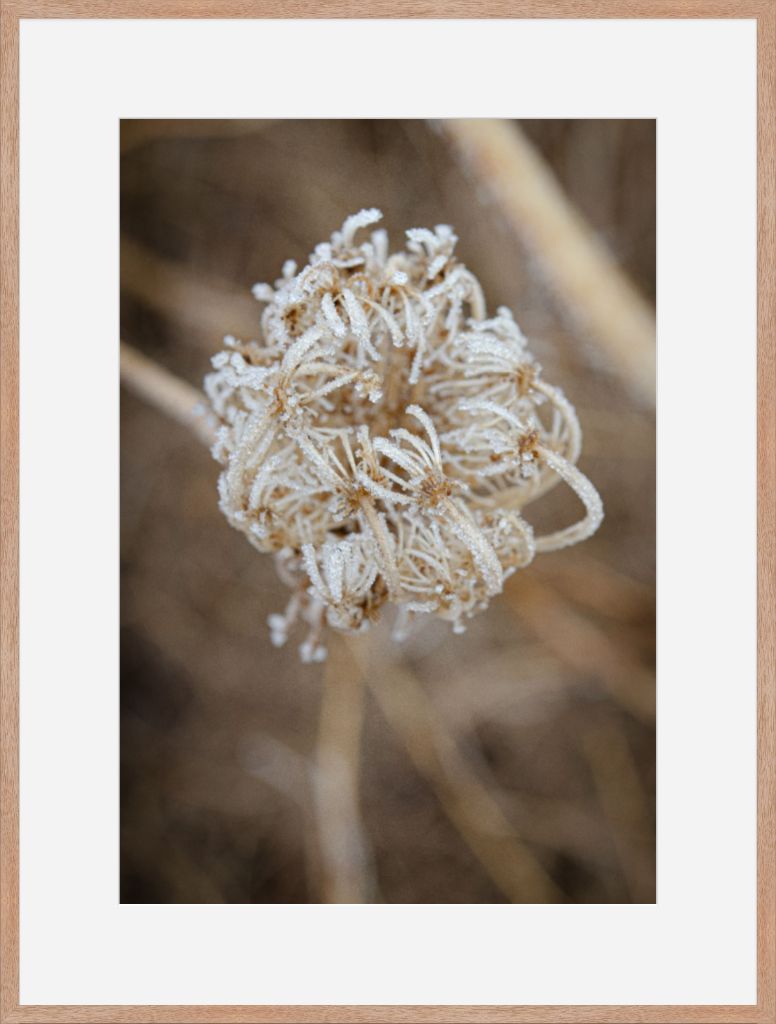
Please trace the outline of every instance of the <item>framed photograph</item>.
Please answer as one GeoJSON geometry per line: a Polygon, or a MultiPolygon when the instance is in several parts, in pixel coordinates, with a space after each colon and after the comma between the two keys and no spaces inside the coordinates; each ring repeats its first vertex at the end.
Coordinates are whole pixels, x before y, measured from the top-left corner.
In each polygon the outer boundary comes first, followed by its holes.
{"type": "Polygon", "coordinates": [[[775,477],[776,7],[766,2],[521,3],[357,5],[2,1],[2,827],[1,1022],[721,1022],[776,1022],[775,477]]]}

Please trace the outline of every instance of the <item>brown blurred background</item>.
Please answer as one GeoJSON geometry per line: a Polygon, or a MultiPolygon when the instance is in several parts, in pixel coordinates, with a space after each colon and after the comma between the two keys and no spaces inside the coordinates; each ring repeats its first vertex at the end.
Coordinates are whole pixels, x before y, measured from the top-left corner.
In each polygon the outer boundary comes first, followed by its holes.
{"type": "MultiPolygon", "coordinates": [[[[396,249],[406,228],[451,223],[459,236],[458,256],[481,278],[490,307],[511,306],[550,382],[560,385],[577,408],[585,438],[580,465],[602,494],[607,517],[597,536],[576,548],[537,557],[460,637],[433,622],[401,649],[384,645],[366,664],[333,652],[333,685],[346,686],[328,705],[358,719],[344,728],[345,768],[321,756],[321,730],[338,731],[320,720],[327,667],[300,665],[293,642],[280,651],[270,645],[265,618],[287,600],[269,557],[259,555],[226,522],[216,506],[217,465],[195,437],[125,391],[121,398],[121,901],[125,902],[316,902],[337,897],[329,875],[337,872],[337,785],[341,785],[358,854],[342,853],[365,899],[397,903],[539,901],[544,891],[512,885],[514,859],[524,858],[569,902],[652,902],[655,898],[655,737],[654,693],[655,451],[654,410],[632,390],[576,313],[547,282],[544,268],[477,182],[461,169],[447,138],[421,121],[123,121],[121,139],[121,331],[123,340],[198,387],[225,332],[255,338],[259,308],[249,294],[252,283],[275,280],[285,258],[300,262],[351,213],[378,205],[396,249]]],[[[609,121],[522,121],[519,126],[648,303],[655,298],[655,122],[609,121]]],[[[527,517],[556,526],[579,513],[574,501],[558,491],[527,517]]]]}

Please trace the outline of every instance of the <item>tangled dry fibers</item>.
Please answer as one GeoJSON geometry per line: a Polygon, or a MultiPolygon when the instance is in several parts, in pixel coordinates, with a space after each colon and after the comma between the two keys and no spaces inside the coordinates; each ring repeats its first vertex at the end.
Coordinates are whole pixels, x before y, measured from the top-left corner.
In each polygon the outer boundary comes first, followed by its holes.
{"type": "Polygon", "coordinates": [[[260,340],[242,341],[227,336],[204,386],[220,425],[212,454],[225,466],[219,480],[220,505],[227,518],[260,551],[274,553],[279,576],[293,591],[285,613],[269,617],[272,642],[283,644],[297,620],[308,625],[299,653],[305,662],[326,658],[325,627],[348,632],[365,630],[388,602],[398,607],[393,634],[400,640],[416,617],[432,613],[451,622],[456,633],[502,589],[504,581],[538,554],[586,540],[598,527],[604,514],[598,492],[575,466],[582,444],[576,412],[559,389],[546,383],[511,312],[503,306],[489,319],[478,279],[453,255],[457,239],[449,226],[408,230],[405,250],[389,254],[387,233],[375,229],[367,241],[357,241],[357,233],[382,219],[374,208],[349,217],[328,243],[318,245],[301,271],[289,260],[275,285],[255,285],[254,297],[264,304],[260,340]],[[562,479],[578,494],[586,513],[579,522],[549,535],[535,536],[523,510],[562,479]]]}

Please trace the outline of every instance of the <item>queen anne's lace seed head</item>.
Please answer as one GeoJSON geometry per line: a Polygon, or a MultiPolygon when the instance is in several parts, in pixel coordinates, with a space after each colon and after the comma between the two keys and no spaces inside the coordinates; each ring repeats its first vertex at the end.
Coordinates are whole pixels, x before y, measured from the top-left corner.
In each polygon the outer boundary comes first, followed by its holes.
{"type": "Polygon", "coordinates": [[[378,230],[359,243],[358,234],[382,218],[372,208],[349,217],[329,242],[318,245],[303,270],[288,260],[274,286],[255,284],[252,294],[264,305],[260,341],[241,342],[229,336],[204,384],[221,426],[212,452],[224,467],[219,483],[220,506],[228,519],[259,551],[274,552],[279,575],[293,592],[285,613],[269,616],[271,642],[283,645],[297,619],[310,627],[299,649],[304,662],[325,658],[325,627],[351,632],[366,629],[388,601],[400,607],[394,634],[403,637],[414,617],[433,614],[450,621],[456,633],[500,591],[507,576],[530,563],[535,554],[582,541],[598,528],[604,513],[597,491],[576,467],[582,438],[574,410],[560,390],[546,383],[511,312],[503,306],[489,319],[478,279],[453,255],[457,238],[449,226],[407,231],[407,250],[389,254],[386,232],[378,230]],[[523,516],[524,508],[561,479],[576,492],[587,512],[580,523],[539,538],[523,516]]]}

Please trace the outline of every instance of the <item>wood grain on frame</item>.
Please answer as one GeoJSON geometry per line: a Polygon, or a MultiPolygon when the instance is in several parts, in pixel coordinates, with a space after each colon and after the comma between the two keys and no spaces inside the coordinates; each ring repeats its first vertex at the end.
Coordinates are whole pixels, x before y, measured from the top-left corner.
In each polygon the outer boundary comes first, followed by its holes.
{"type": "Polygon", "coordinates": [[[2,220],[0,302],[0,567],[1,574],[0,747],[0,961],[0,1022],[17,1022],[287,1022],[551,1022],[772,1022],[776,1020],[776,500],[776,288],[772,267],[776,236],[776,5],[772,0],[486,0],[433,0],[372,0],[367,15],[362,0],[88,0],[0,0],[0,216],[2,220]],[[758,26],[758,755],[758,1003],[752,1006],[134,1006],[20,1006],[18,1000],[19,955],[18,822],[18,468],[18,55],[20,18],[233,18],[240,17],[329,18],[366,16],[404,18],[719,18],[756,19],[758,26]]]}

